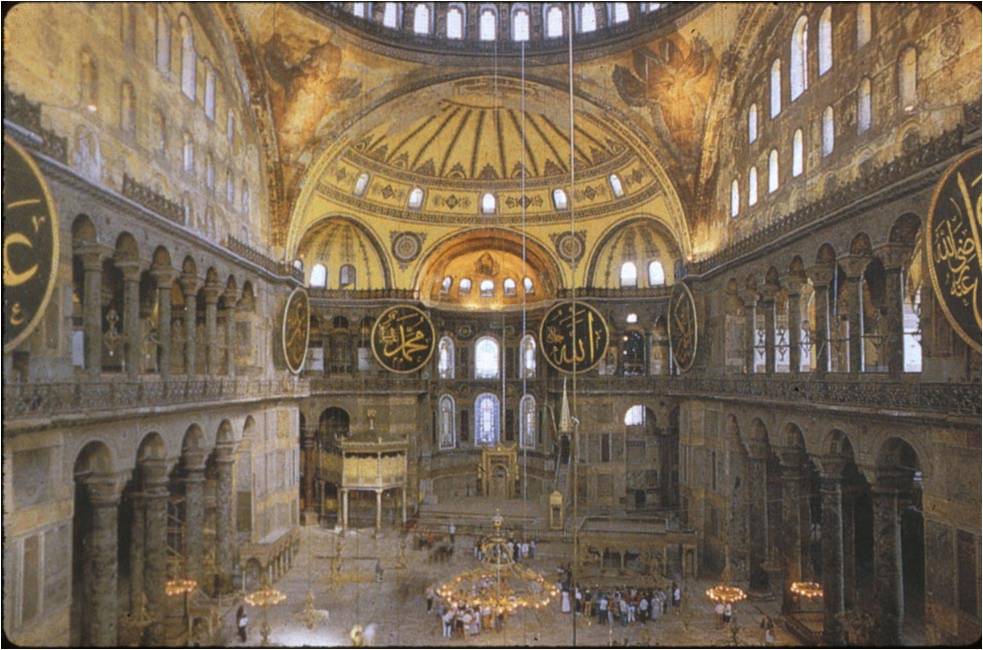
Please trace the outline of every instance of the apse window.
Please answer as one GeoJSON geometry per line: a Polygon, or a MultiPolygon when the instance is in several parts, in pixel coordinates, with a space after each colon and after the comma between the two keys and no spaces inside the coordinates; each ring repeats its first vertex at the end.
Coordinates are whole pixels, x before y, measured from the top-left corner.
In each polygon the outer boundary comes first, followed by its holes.
{"type": "Polygon", "coordinates": [[[520,8],[514,11],[512,22],[512,35],[513,41],[520,42],[524,42],[529,40],[529,14],[526,9],[520,8]]]}
{"type": "Polygon", "coordinates": [[[525,294],[530,295],[534,293],[534,284],[531,278],[525,277],[523,280],[523,285],[525,294]]]}
{"type": "Polygon", "coordinates": [[[619,176],[615,174],[611,174],[609,177],[609,182],[613,193],[616,198],[624,197],[624,192],[623,188],[622,183],[619,176]]]}
{"type": "Polygon", "coordinates": [[[424,35],[430,33],[430,10],[428,6],[424,4],[417,4],[414,10],[414,16],[413,27],[414,33],[424,35]]]}
{"type": "Polygon", "coordinates": [[[622,264],[620,272],[620,286],[623,288],[633,288],[637,287],[637,269],[635,263],[628,261],[622,264]]]}
{"type": "Polygon", "coordinates": [[[487,393],[477,396],[475,403],[475,443],[486,446],[497,444],[499,438],[500,416],[499,400],[494,394],[487,393]]]}
{"type": "Polygon", "coordinates": [[[636,313],[629,313],[626,318],[626,323],[631,324],[636,324],[638,321],[638,317],[636,313]]]}
{"type": "Polygon", "coordinates": [[[665,273],[664,268],[661,262],[657,260],[652,260],[648,266],[648,278],[649,286],[653,287],[657,286],[661,286],[665,284],[665,273]]]}
{"type": "Polygon", "coordinates": [[[408,207],[412,209],[419,209],[423,203],[424,193],[421,188],[413,188],[409,194],[408,203],[408,207]]]}
{"type": "Polygon", "coordinates": [[[472,284],[471,280],[468,278],[462,278],[459,282],[459,293],[463,295],[469,294],[471,290],[472,284]]]}
{"type": "Polygon", "coordinates": [[[492,41],[496,39],[497,25],[497,20],[495,11],[490,8],[484,8],[481,12],[479,22],[479,39],[482,41],[492,41]]]}
{"type": "Polygon", "coordinates": [[[554,205],[557,210],[565,210],[568,205],[567,195],[564,190],[559,188],[553,190],[553,199],[554,205]]]}
{"type": "Polygon", "coordinates": [[[495,288],[494,281],[490,279],[485,279],[480,282],[479,287],[480,296],[486,298],[493,297],[495,288]]]}
{"type": "Polygon", "coordinates": [[[559,6],[553,5],[548,8],[546,15],[546,38],[557,38],[563,36],[563,14],[562,10],[559,6]]]}
{"type": "Polygon", "coordinates": [[[616,24],[627,22],[629,19],[629,14],[627,2],[615,2],[613,5],[613,11],[612,22],[616,24]]]}
{"type": "Polygon", "coordinates": [[[369,182],[369,174],[363,171],[357,178],[356,182],[354,186],[354,194],[357,196],[363,196],[366,190],[367,186],[369,182]]]}
{"type": "Polygon", "coordinates": [[[517,285],[515,280],[511,278],[506,278],[503,283],[503,290],[505,296],[515,296],[517,292],[517,285]]]}
{"type": "Polygon", "coordinates": [[[359,18],[365,18],[365,2],[354,2],[352,7],[352,11],[353,15],[359,18]]]}
{"type": "Polygon", "coordinates": [[[489,336],[485,336],[478,339],[475,344],[475,379],[495,379],[499,377],[499,345],[496,339],[489,336]]]}
{"type": "Polygon", "coordinates": [[[354,287],[356,280],[356,274],[354,266],[347,264],[340,267],[340,287],[343,288],[354,287]]]}
{"type": "Polygon", "coordinates": [[[311,271],[309,283],[310,287],[315,288],[322,288],[326,286],[327,282],[327,270],[325,266],[319,263],[314,265],[311,271]]]}
{"type": "Polygon", "coordinates": [[[491,193],[486,193],[482,196],[481,203],[481,209],[482,213],[488,215],[496,213],[496,197],[491,193]]]}
{"type": "Polygon", "coordinates": [[[579,16],[580,20],[579,29],[580,33],[587,33],[596,31],[597,27],[597,18],[596,9],[594,3],[582,3],[580,6],[580,12],[579,16]]]}
{"type": "Polygon", "coordinates": [[[442,294],[448,294],[452,286],[453,282],[451,276],[445,276],[442,281],[440,290],[442,294]]]}
{"type": "Polygon", "coordinates": [[[398,8],[396,2],[384,2],[383,21],[383,26],[395,29],[398,24],[398,8]]]}
{"type": "Polygon", "coordinates": [[[464,26],[463,13],[460,8],[455,6],[448,9],[446,16],[446,33],[448,39],[458,40],[463,38],[464,32],[464,26]]]}

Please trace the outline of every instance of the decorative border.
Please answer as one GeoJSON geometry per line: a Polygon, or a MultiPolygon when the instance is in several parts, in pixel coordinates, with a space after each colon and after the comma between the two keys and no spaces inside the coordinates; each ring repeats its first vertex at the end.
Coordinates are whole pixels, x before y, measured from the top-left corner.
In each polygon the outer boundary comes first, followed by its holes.
{"type": "MultiPolygon", "coordinates": [[[[50,268],[44,295],[34,315],[19,335],[3,346],[3,354],[10,353],[33,333],[46,311],[57,281],[60,240],[60,224],[56,206],[47,183],[38,166],[28,152],[13,139],[10,135],[4,134],[4,145],[9,145],[21,158],[34,175],[45,197],[51,222],[52,234],[52,257],[50,263],[50,268]]],[[[6,254],[4,254],[4,266],[6,266],[6,254]]]]}
{"type": "MultiPolygon", "coordinates": [[[[982,352],[981,342],[970,337],[961,323],[952,314],[943,296],[935,270],[935,266],[931,256],[932,240],[931,234],[933,230],[939,196],[953,174],[967,160],[980,157],[983,152],[983,148],[978,147],[962,155],[947,168],[938,182],[933,192],[927,216],[926,235],[923,239],[925,247],[926,260],[936,300],[951,328],[966,343],[977,352],[982,352]]],[[[979,260],[979,251],[977,251],[977,264],[983,264],[983,260],[979,260]]],[[[969,215],[971,220],[975,215],[969,215]]]]}
{"type": "MultiPolygon", "coordinates": [[[[680,292],[676,290],[680,287],[685,294],[692,311],[692,317],[694,326],[693,331],[693,353],[689,363],[684,367],[676,363],[681,373],[688,372],[692,367],[696,359],[698,348],[698,336],[699,328],[695,303],[692,293],[686,283],[682,281],[677,281],[674,285],[667,312],[667,327],[669,340],[671,346],[673,341],[672,320],[672,314],[675,296],[680,292]]],[[[673,353],[673,358],[675,361],[675,356],[673,353]]]]}
{"type": "Polygon", "coordinates": [[[437,331],[432,321],[428,315],[420,309],[412,305],[400,304],[389,308],[382,312],[376,319],[373,325],[370,335],[370,348],[377,363],[383,368],[391,372],[399,374],[408,374],[417,372],[426,366],[432,357],[438,342],[437,331]],[[374,345],[376,331],[380,322],[385,315],[394,309],[408,309],[416,312],[421,315],[430,327],[432,334],[432,343],[428,354],[424,360],[414,368],[406,370],[396,370],[383,363],[379,358],[374,345]]]}
{"type": "Polygon", "coordinates": [[[311,306],[310,299],[305,289],[297,286],[290,294],[285,304],[282,320],[281,335],[281,345],[286,366],[291,373],[296,375],[300,373],[304,366],[309,347],[310,331],[310,322],[311,306]],[[291,365],[289,356],[287,352],[287,316],[294,300],[298,293],[302,294],[307,306],[307,323],[304,347],[304,355],[297,367],[295,368],[291,365]]]}

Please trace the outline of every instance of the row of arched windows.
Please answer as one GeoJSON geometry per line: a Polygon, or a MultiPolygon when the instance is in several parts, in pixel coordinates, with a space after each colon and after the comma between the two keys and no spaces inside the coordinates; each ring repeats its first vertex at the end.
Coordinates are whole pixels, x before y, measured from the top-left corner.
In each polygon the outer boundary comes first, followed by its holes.
{"type": "MultiPolygon", "coordinates": [[[[479,282],[479,296],[485,298],[494,297],[496,292],[496,284],[494,280],[485,278],[479,282]]],[[[507,276],[502,282],[503,294],[507,297],[517,296],[517,285],[516,280],[507,276]]],[[[473,285],[471,278],[465,277],[458,281],[458,296],[470,295],[473,285]]],[[[454,285],[453,277],[446,276],[441,280],[440,291],[441,295],[449,295],[454,285]]],[[[524,295],[532,295],[536,292],[533,280],[528,276],[522,279],[524,295]]]]}
{"type": "MultiPolygon", "coordinates": [[[[323,263],[317,263],[311,268],[311,272],[308,285],[312,288],[325,288],[328,284],[328,269],[323,263]]],[[[352,289],[356,288],[356,270],[354,266],[350,264],[343,264],[339,269],[339,289],[352,289]]]]}
{"type": "MultiPolygon", "coordinates": [[[[474,379],[498,379],[501,375],[501,349],[498,341],[494,336],[487,335],[478,338],[474,344],[474,379]]],[[[454,379],[456,374],[455,361],[455,343],[449,336],[444,336],[438,341],[437,358],[437,370],[439,379],[454,379]]],[[[519,341],[519,378],[534,378],[536,374],[536,343],[533,335],[527,334],[519,341]]]]}
{"type": "MultiPolygon", "coordinates": [[[[482,393],[475,398],[473,416],[475,444],[481,446],[496,446],[501,440],[501,425],[502,421],[501,402],[498,396],[492,393],[482,393]]],[[[437,436],[440,449],[452,449],[457,447],[460,432],[457,425],[458,417],[454,396],[444,394],[438,399],[437,428],[437,436]]],[[[538,416],[535,398],[527,393],[521,398],[519,406],[519,443],[521,448],[535,448],[538,431],[538,416]]]]}
{"type": "MultiPolygon", "coordinates": [[[[638,279],[638,271],[636,265],[633,261],[627,261],[622,264],[620,271],[620,284],[621,288],[635,288],[639,286],[638,279]]],[[[664,268],[661,262],[657,260],[653,260],[648,263],[647,270],[648,286],[652,287],[665,285],[666,281],[664,268]]]]}
{"type": "MultiPolygon", "coordinates": [[[[622,24],[631,20],[627,2],[602,3],[582,2],[574,4],[575,30],[579,33],[593,33],[599,28],[599,12],[607,9],[609,24],[622,24]]],[[[566,20],[563,4],[547,3],[543,8],[544,37],[548,39],[561,38],[565,33],[566,20]]],[[[481,7],[478,15],[477,38],[481,41],[493,41],[499,38],[499,11],[497,6],[489,4],[481,7]]],[[[468,37],[464,4],[453,4],[446,9],[444,37],[451,40],[460,40],[468,37]]],[[[511,40],[517,42],[529,42],[531,33],[529,5],[522,3],[514,3],[511,8],[511,40]]],[[[434,35],[434,14],[430,3],[416,3],[412,9],[412,32],[418,35],[434,35]]],[[[382,26],[392,29],[400,29],[403,23],[402,3],[385,2],[381,16],[382,26]]],[[[352,15],[364,19],[370,19],[372,14],[370,2],[353,2],[352,15]]],[[[642,12],[656,11],[661,7],[661,3],[643,3],[642,12]]]]}

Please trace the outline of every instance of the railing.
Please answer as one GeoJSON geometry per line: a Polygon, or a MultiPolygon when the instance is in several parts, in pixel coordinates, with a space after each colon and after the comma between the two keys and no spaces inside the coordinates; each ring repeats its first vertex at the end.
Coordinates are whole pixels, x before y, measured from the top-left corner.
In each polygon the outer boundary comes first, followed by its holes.
{"type": "Polygon", "coordinates": [[[416,301],[419,297],[418,292],[412,289],[342,289],[310,288],[309,293],[312,300],[325,299],[352,300],[377,300],[381,299],[390,300],[403,300],[416,301]]]}
{"type": "Polygon", "coordinates": [[[184,211],[181,205],[171,200],[147,186],[140,183],[128,175],[124,173],[122,189],[122,195],[150,210],[157,213],[174,222],[183,225],[185,221],[184,211]]]}
{"type": "Polygon", "coordinates": [[[570,299],[575,293],[577,299],[599,299],[608,298],[619,299],[638,298],[667,299],[671,294],[672,289],[671,285],[651,287],[617,288],[591,287],[579,287],[574,290],[567,288],[560,289],[557,294],[558,298],[570,299]]]}
{"type": "Polygon", "coordinates": [[[234,379],[213,378],[128,380],[124,378],[87,381],[40,383],[12,383],[3,385],[3,416],[5,421],[23,418],[36,418],[103,411],[122,411],[144,407],[152,407],[202,402],[298,397],[308,396],[308,382],[291,376],[273,379],[240,378],[234,379]]]}
{"type": "Polygon", "coordinates": [[[428,389],[428,380],[414,377],[405,377],[386,375],[377,375],[375,376],[356,377],[350,376],[308,377],[311,394],[358,391],[363,392],[411,392],[415,393],[424,392],[428,389]]]}
{"type": "Polygon", "coordinates": [[[4,118],[16,124],[38,136],[39,140],[35,145],[46,155],[67,165],[67,139],[42,126],[41,121],[42,110],[40,102],[31,102],[24,94],[12,92],[5,84],[3,90],[4,107],[3,112],[4,118]]]}
{"type": "Polygon", "coordinates": [[[273,274],[292,278],[303,284],[304,278],[303,271],[288,263],[276,261],[245,243],[228,234],[226,240],[225,247],[233,253],[273,274]]]}

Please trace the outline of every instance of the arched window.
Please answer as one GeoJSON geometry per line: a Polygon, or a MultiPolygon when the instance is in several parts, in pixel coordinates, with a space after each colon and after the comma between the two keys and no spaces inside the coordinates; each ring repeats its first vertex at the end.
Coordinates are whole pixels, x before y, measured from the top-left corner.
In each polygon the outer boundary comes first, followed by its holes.
{"type": "Polygon", "coordinates": [[[626,412],[624,418],[624,424],[627,426],[639,426],[645,424],[645,414],[646,408],[642,405],[632,405],[626,412]]]}
{"type": "Polygon", "coordinates": [[[495,379],[499,377],[500,357],[498,340],[490,336],[483,336],[478,339],[475,344],[475,379],[495,379]]]}
{"type": "Polygon", "coordinates": [[[346,264],[340,267],[339,278],[340,288],[345,288],[349,287],[354,288],[356,283],[356,271],[354,265],[346,264]]]}
{"type": "Polygon", "coordinates": [[[595,32],[597,28],[597,18],[596,9],[594,3],[581,3],[579,14],[579,33],[595,32]]]}
{"type": "Polygon", "coordinates": [[[503,282],[503,288],[505,296],[515,296],[517,292],[517,286],[516,281],[512,278],[506,278],[503,282]]]}
{"type": "Polygon", "coordinates": [[[624,194],[622,183],[619,177],[615,174],[611,174],[609,177],[609,182],[613,193],[616,198],[621,198],[624,194]]]}
{"type": "Polygon", "coordinates": [[[428,6],[424,4],[417,4],[414,10],[413,31],[417,34],[429,34],[430,30],[430,10],[428,6]]]}
{"type": "Polygon", "coordinates": [[[803,173],[804,162],[803,161],[804,156],[803,149],[803,133],[801,129],[796,129],[793,136],[793,151],[792,174],[793,177],[797,177],[803,173]]]}
{"type": "Polygon", "coordinates": [[[155,109],[153,119],[153,127],[154,131],[153,136],[155,144],[156,153],[161,156],[166,156],[167,138],[166,119],[160,109],[155,109]]]}
{"type": "Polygon", "coordinates": [[[493,280],[489,279],[485,279],[480,282],[479,287],[480,297],[493,297],[494,293],[494,289],[495,285],[493,280]]]}
{"type": "Polygon", "coordinates": [[[529,12],[524,8],[518,8],[514,10],[512,17],[512,39],[517,42],[529,40],[529,12]]]}
{"type": "Polygon", "coordinates": [[[627,2],[613,2],[612,23],[617,24],[625,22],[629,20],[629,14],[627,2]]]}
{"type": "Polygon", "coordinates": [[[120,127],[123,132],[130,135],[134,134],[135,126],[135,98],[133,86],[129,81],[124,81],[121,87],[120,120],[120,127]]]}
{"type": "Polygon", "coordinates": [[[408,207],[412,209],[417,209],[421,207],[424,196],[424,191],[420,188],[416,187],[410,191],[408,201],[408,207]]]}
{"type": "Polygon", "coordinates": [[[353,2],[352,12],[354,16],[365,19],[366,15],[366,2],[353,2]]]}
{"type": "Polygon", "coordinates": [[[546,26],[546,38],[557,38],[563,36],[563,28],[564,22],[562,9],[556,5],[552,5],[547,9],[545,18],[546,26]]]}
{"type": "Polygon", "coordinates": [[[832,153],[834,146],[835,135],[833,110],[831,106],[827,106],[824,111],[822,117],[822,155],[826,156],[832,153]]]}
{"type": "Polygon", "coordinates": [[[554,205],[557,210],[562,210],[566,209],[568,204],[566,192],[562,189],[556,188],[558,189],[554,189],[552,194],[553,198],[554,205]]]}
{"type": "Polygon", "coordinates": [[[648,282],[650,287],[661,286],[665,285],[666,280],[664,268],[661,262],[657,260],[651,260],[648,265],[648,282]]]}
{"type": "Polygon", "coordinates": [[[312,267],[309,282],[309,286],[313,288],[322,288],[326,286],[327,282],[327,268],[322,264],[318,263],[312,267]]]}
{"type": "Polygon", "coordinates": [[[833,62],[832,35],[832,23],[831,18],[832,10],[831,6],[827,6],[820,16],[819,25],[818,66],[819,75],[823,75],[831,69],[833,62]]]}
{"type": "Polygon", "coordinates": [[[485,446],[493,446],[498,443],[500,432],[500,420],[501,416],[498,397],[491,393],[483,393],[478,396],[475,401],[475,444],[485,446]]]}
{"type": "Polygon", "coordinates": [[[528,449],[535,447],[537,432],[537,414],[535,398],[531,395],[525,395],[520,401],[520,447],[528,449]]]}
{"type": "Polygon", "coordinates": [[[193,173],[194,167],[194,145],[191,136],[188,132],[183,132],[183,152],[182,152],[183,168],[184,172],[189,173],[193,173]]]}
{"type": "Polygon", "coordinates": [[[398,4],[395,2],[384,2],[383,21],[383,26],[394,29],[398,27],[398,4]]]}
{"type": "Polygon", "coordinates": [[[494,214],[496,210],[496,201],[495,196],[491,193],[485,193],[482,197],[481,204],[482,214],[494,214]]]}
{"type": "Polygon", "coordinates": [[[534,284],[531,278],[525,277],[523,280],[523,285],[525,294],[530,295],[534,293],[534,284]]]}
{"type": "Polygon", "coordinates": [[[756,141],[757,137],[757,124],[758,120],[756,104],[751,104],[748,110],[748,143],[752,143],[756,141]]]}
{"type": "Polygon", "coordinates": [[[858,90],[858,104],[857,108],[858,120],[858,133],[862,133],[866,131],[871,127],[872,121],[872,110],[871,83],[869,78],[865,77],[861,81],[858,90]]]}
{"type": "Polygon", "coordinates": [[[456,411],[453,397],[449,395],[445,395],[440,398],[439,402],[438,429],[439,449],[450,449],[456,447],[456,411]]]}
{"type": "Polygon", "coordinates": [[[497,18],[494,8],[486,7],[481,10],[479,22],[479,39],[482,41],[492,41],[496,39],[497,35],[497,18]]]}
{"type": "Polygon", "coordinates": [[[446,19],[446,33],[448,39],[462,39],[464,35],[464,22],[462,9],[454,5],[447,10],[446,19]]]}
{"type": "Polygon", "coordinates": [[[469,278],[462,278],[459,282],[459,293],[463,295],[469,294],[471,289],[472,283],[469,278]]]}
{"type": "Polygon", "coordinates": [[[250,193],[248,185],[244,179],[241,184],[241,203],[240,208],[242,213],[247,214],[250,210],[250,193]]]}
{"type": "Polygon", "coordinates": [[[232,169],[228,169],[226,177],[226,204],[230,207],[234,207],[235,185],[234,177],[232,169]]]}
{"type": "Polygon", "coordinates": [[[637,313],[631,312],[633,313],[629,313],[626,317],[626,323],[629,324],[636,324],[638,321],[638,317],[637,313]]]}
{"type": "Polygon", "coordinates": [[[445,336],[440,339],[438,346],[438,377],[441,379],[453,379],[455,374],[455,353],[453,340],[449,336],[445,336]]]}
{"type": "Polygon", "coordinates": [[[356,196],[360,196],[364,195],[366,189],[369,181],[369,174],[366,172],[362,172],[357,178],[354,187],[354,193],[356,196]]]}
{"type": "Polygon", "coordinates": [[[768,187],[769,194],[777,191],[779,184],[779,168],[778,153],[776,149],[772,149],[769,155],[769,164],[768,187]]]}
{"type": "Polygon", "coordinates": [[[623,288],[632,288],[637,286],[637,269],[634,263],[635,262],[627,261],[622,264],[620,272],[620,286],[623,288]]]}
{"type": "Polygon", "coordinates": [[[204,65],[206,74],[205,81],[205,116],[214,121],[215,117],[216,103],[216,78],[215,71],[210,62],[205,61],[204,65]]]}
{"type": "Polygon", "coordinates": [[[781,112],[781,59],[775,59],[771,67],[770,80],[770,115],[773,119],[781,112]]]}
{"type": "Polygon", "coordinates": [[[749,171],[748,176],[748,205],[751,206],[756,205],[758,198],[758,176],[756,167],[752,166],[749,171]]]}
{"type": "Polygon", "coordinates": [[[446,294],[450,291],[453,281],[451,276],[445,276],[442,281],[440,290],[442,294],[446,294]]]}
{"type": "Polygon", "coordinates": [[[857,4],[856,14],[857,26],[857,49],[861,48],[871,40],[872,30],[871,3],[867,2],[862,2],[857,4]]]}
{"type": "Polygon", "coordinates": [[[533,335],[525,334],[520,341],[520,369],[521,377],[526,378],[535,378],[536,374],[536,343],[533,335]]]}
{"type": "Polygon", "coordinates": [[[737,217],[739,213],[740,203],[740,197],[739,184],[737,179],[733,179],[731,187],[731,206],[730,213],[731,217],[737,217]]]}
{"type": "Polygon", "coordinates": [[[211,192],[213,192],[215,188],[215,171],[214,158],[210,152],[206,154],[206,188],[211,192]]]}
{"type": "Polygon", "coordinates": [[[190,99],[194,100],[196,96],[196,56],[192,26],[189,20],[186,16],[182,15],[179,20],[181,34],[182,48],[181,71],[181,84],[182,92],[190,99]]]}
{"type": "Polygon", "coordinates": [[[170,72],[171,54],[171,26],[170,21],[163,6],[158,3],[157,8],[156,35],[156,63],[157,67],[164,75],[169,77],[170,72]]]}
{"type": "Polygon", "coordinates": [[[793,101],[808,88],[808,59],[807,55],[808,45],[808,18],[803,15],[796,22],[792,35],[790,55],[790,101],[793,101]]]}
{"type": "Polygon", "coordinates": [[[80,56],[80,62],[81,66],[80,75],[80,96],[81,104],[90,112],[96,112],[98,109],[98,79],[96,67],[93,58],[89,52],[83,51],[80,56]]]}
{"type": "Polygon", "coordinates": [[[917,99],[917,54],[914,47],[909,46],[902,52],[898,67],[899,81],[898,88],[902,111],[909,112],[914,110],[917,99]]]}

